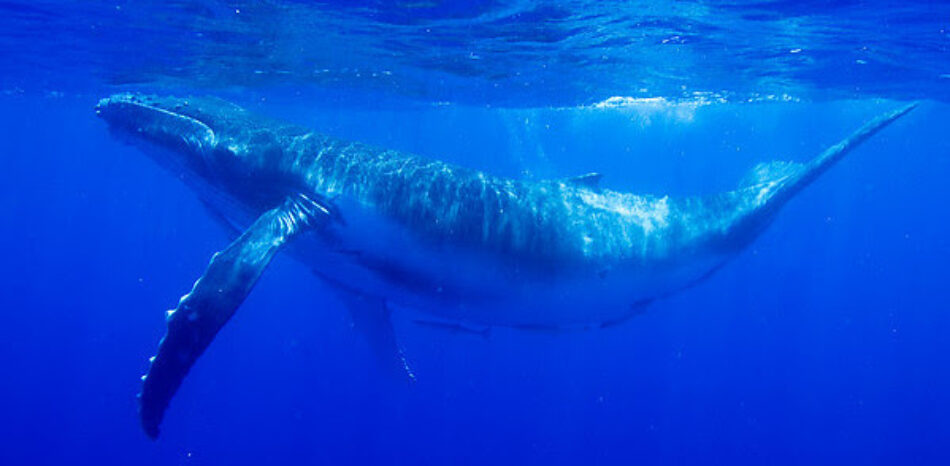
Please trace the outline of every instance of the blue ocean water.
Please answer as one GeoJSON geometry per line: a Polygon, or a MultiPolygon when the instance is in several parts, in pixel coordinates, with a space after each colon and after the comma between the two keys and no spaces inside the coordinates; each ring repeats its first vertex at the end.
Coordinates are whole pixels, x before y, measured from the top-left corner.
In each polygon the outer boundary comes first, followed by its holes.
{"type": "Polygon", "coordinates": [[[513,2],[60,2],[0,2],[0,242],[4,251],[0,281],[0,361],[6,369],[0,387],[0,464],[947,464],[950,433],[950,322],[946,264],[950,261],[949,178],[950,7],[943,3],[867,1],[513,2]],[[394,325],[419,378],[411,388],[383,377],[336,296],[292,258],[278,256],[242,308],[199,361],[171,405],[159,441],[150,441],[139,428],[134,395],[164,328],[163,317],[229,238],[186,187],[134,148],[117,142],[91,110],[100,97],[119,91],[219,95],[258,111],[342,137],[455,162],[505,176],[541,179],[601,171],[605,187],[643,193],[700,194],[732,189],[752,165],[769,160],[808,160],[867,120],[908,100],[921,100],[920,108],[870,140],[789,204],[759,240],[707,281],[652,305],[646,313],[619,326],[598,330],[551,333],[494,328],[489,338],[413,325],[410,310],[397,310],[394,325]]]}

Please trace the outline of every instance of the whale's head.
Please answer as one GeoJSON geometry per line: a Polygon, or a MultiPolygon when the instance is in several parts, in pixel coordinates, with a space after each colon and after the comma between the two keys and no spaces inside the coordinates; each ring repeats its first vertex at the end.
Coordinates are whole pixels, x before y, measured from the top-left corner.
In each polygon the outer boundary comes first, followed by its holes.
{"type": "Polygon", "coordinates": [[[151,96],[132,94],[118,94],[100,100],[96,108],[96,114],[108,123],[112,131],[122,139],[144,148],[168,168],[174,167],[178,169],[203,170],[210,156],[218,147],[219,137],[214,127],[216,123],[214,115],[200,109],[185,98],[151,96]]]}
{"type": "MultiPolygon", "coordinates": [[[[285,139],[299,133],[298,129],[290,125],[281,125],[254,115],[238,106],[216,98],[155,96],[125,93],[103,98],[96,107],[96,112],[119,138],[141,148],[161,165],[183,179],[198,180],[231,194],[246,197],[260,197],[259,202],[268,203],[284,194],[280,192],[272,192],[268,187],[293,185],[292,180],[277,180],[285,176],[280,170],[285,139]]],[[[256,199],[242,199],[251,202],[256,199]]]]}

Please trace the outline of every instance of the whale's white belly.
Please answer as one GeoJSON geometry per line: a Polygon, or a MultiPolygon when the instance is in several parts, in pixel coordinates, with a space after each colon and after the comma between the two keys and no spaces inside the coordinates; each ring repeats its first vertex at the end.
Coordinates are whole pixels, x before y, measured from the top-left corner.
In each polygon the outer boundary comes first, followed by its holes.
{"type": "Polygon", "coordinates": [[[393,304],[413,308],[445,319],[491,325],[570,327],[615,322],[636,313],[644,302],[684,287],[704,276],[724,261],[725,257],[711,253],[673,259],[661,265],[644,266],[635,264],[561,263],[551,260],[531,260],[424,238],[418,233],[355,203],[341,201],[342,223],[331,226],[329,232],[318,233],[296,245],[294,254],[309,265],[316,273],[333,283],[366,294],[384,298],[393,304]]]}

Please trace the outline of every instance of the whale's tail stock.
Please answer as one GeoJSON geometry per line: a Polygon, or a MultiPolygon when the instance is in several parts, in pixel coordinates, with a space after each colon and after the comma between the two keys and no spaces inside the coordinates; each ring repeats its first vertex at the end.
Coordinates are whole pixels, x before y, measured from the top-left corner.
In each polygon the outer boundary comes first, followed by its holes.
{"type": "Polygon", "coordinates": [[[738,189],[719,196],[713,201],[717,203],[726,202],[734,205],[735,217],[727,224],[730,235],[747,235],[750,240],[770,221],[782,206],[859,145],[916,107],[918,103],[914,102],[870,120],[848,137],[830,147],[810,161],[804,163],[776,161],[762,163],[753,168],[743,181],[738,189]]]}

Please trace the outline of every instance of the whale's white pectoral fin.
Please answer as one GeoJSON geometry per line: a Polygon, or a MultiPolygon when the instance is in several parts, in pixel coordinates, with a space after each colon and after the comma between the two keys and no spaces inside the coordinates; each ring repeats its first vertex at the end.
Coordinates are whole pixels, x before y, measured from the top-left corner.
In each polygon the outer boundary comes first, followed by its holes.
{"type": "Polygon", "coordinates": [[[176,309],[167,313],[167,331],[143,381],[143,387],[139,396],[141,424],[150,437],[155,438],[166,407],[192,365],[244,300],[277,251],[285,244],[301,232],[325,224],[330,218],[328,207],[302,194],[298,194],[287,199],[279,206],[262,214],[246,231],[225,249],[214,255],[205,272],[195,283],[192,290],[181,299],[176,309]]]}
{"type": "Polygon", "coordinates": [[[362,334],[367,342],[380,369],[398,378],[402,378],[410,382],[414,382],[416,377],[402,349],[397,340],[390,318],[391,312],[382,298],[366,295],[339,285],[335,285],[331,282],[331,287],[335,290],[348,311],[356,330],[362,334]]]}

